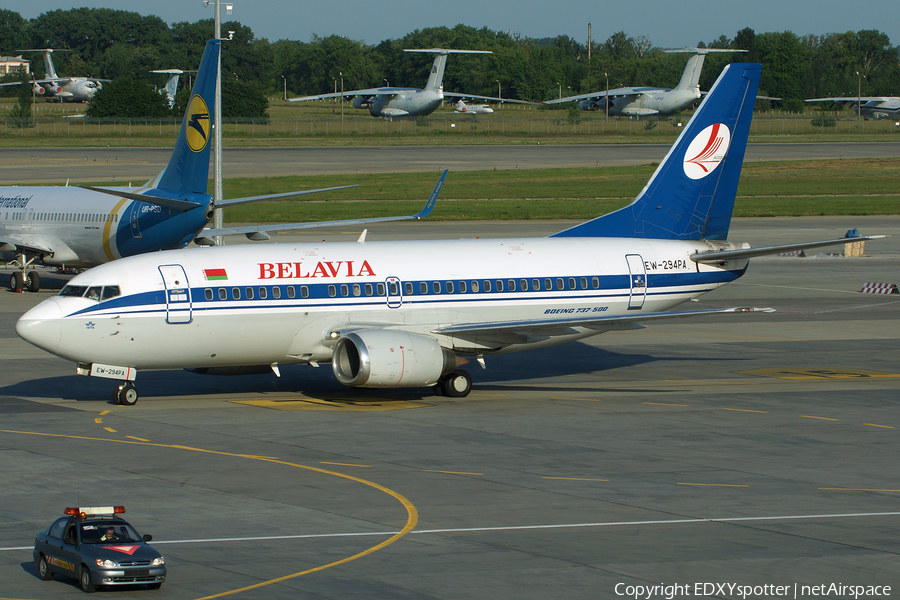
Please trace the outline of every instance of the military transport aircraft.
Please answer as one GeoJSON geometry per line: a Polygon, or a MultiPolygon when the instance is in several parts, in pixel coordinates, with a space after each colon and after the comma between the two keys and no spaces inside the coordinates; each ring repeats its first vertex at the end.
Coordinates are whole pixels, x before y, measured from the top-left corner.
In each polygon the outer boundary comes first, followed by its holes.
{"type": "Polygon", "coordinates": [[[839,105],[847,103],[852,103],[856,113],[866,119],[871,118],[878,120],[883,118],[896,119],[900,118],[900,97],[880,96],[875,97],[871,96],[861,97],[842,96],[842,97],[808,99],[804,102],[832,102],[839,105]]]}
{"type": "Polygon", "coordinates": [[[678,111],[689,107],[701,98],[699,79],[705,57],[708,53],[719,52],[746,52],[746,50],[685,48],[674,50],[666,50],[667,53],[686,53],[690,55],[684,72],[678,85],[673,89],[650,87],[627,87],[595,92],[546,101],[545,104],[555,104],[579,100],[578,109],[586,111],[608,111],[608,116],[645,117],[670,115],[678,111]]]}
{"type": "Polygon", "coordinates": [[[279,376],[279,365],[330,363],[336,379],[347,386],[381,388],[432,386],[438,395],[465,396],[471,389],[471,377],[458,367],[472,358],[484,366],[488,355],[556,345],[613,330],[642,329],[641,323],[660,319],[769,309],[732,308],[663,312],[743,276],[751,257],[847,242],[843,239],[754,248],[726,241],[761,71],[759,64],[728,65],[643,190],[629,206],[544,238],[478,239],[232,246],[168,251],[124,258],[73,277],[59,295],[44,301],[17,320],[16,331],[26,341],[77,364],[77,373],[122,381],[114,393],[116,401],[132,405],[139,397],[133,381],[138,370],[187,368],[202,373],[271,370],[279,376]]]}
{"type": "Polygon", "coordinates": [[[445,97],[477,99],[511,103],[532,104],[524,101],[449,92],[444,92],[442,81],[448,54],[491,54],[490,51],[434,49],[408,49],[404,52],[432,53],[436,55],[425,89],[392,87],[374,88],[292,98],[290,102],[317,100],[331,98],[346,98],[353,97],[352,106],[358,109],[368,109],[372,116],[387,118],[404,118],[429,115],[439,108],[445,97]]]}
{"type": "MultiPolygon", "coordinates": [[[[19,52],[39,52],[43,55],[46,73],[45,78],[33,80],[35,95],[56,97],[65,102],[86,102],[90,100],[98,89],[102,88],[102,83],[110,80],[85,77],[63,77],[58,75],[54,66],[51,55],[54,51],[59,52],[65,52],[69,50],[39,49],[15,50],[19,52]]],[[[21,85],[18,83],[5,83],[0,86],[21,85]]]]}
{"type": "Polygon", "coordinates": [[[202,245],[212,245],[215,236],[244,235],[253,240],[269,240],[269,232],[408,219],[425,217],[430,211],[443,181],[443,176],[423,211],[417,215],[340,221],[253,226],[221,229],[204,229],[216,208],[345,188],[349,186],[225,200],[214,203],[208,189],[211,119],[213,108],[219,40],[208,42],[174,150],[168,164],[160,174],[139,188],[123,187],[25,186],[0,187],[0,258],[13,262],[20,268],[10,276],[10,288],[38,291],[40,284],[39,272],[27,269],[35,264],[75,267],[89,267],[122,257],[158,250],[185,247],[192,241],[202,245]]]}

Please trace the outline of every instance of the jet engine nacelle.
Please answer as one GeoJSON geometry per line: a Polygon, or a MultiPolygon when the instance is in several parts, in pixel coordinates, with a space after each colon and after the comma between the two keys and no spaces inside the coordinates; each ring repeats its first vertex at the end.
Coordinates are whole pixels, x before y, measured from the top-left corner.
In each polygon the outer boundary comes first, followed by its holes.
{"type": "Polygon", "coordinates": [[[392,387],[422,387],[436,384],[440,378],[456,369],[457,361],[453,352],[442,347],[434,337],[394,330],[380,329],[371,329],[352,332],[340,337],[334,347],[332,362],[333,371],[338,381],[346,386],[375,388],[392,387]]]}
{"type": "Polygon", "coordinates": [[[360,96],[355,98],[352,102],[353,108],[360,109],[366,109],[372,106],[371,98],[363,96],[360,96]]]}
{"type": "Polygon", "coordinates": [[[592,100],[584,100],[578,104],[578,109],[584,111],[593,111],[600,110],[604,107],[596,101],[592,100]]]}

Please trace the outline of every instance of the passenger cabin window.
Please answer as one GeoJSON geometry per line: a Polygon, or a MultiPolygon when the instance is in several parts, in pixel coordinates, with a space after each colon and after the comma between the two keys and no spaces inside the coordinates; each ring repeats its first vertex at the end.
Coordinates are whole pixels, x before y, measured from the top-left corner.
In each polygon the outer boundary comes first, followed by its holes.
{"type": "MultiPolygon", "coordinates": [[[[308,298],[309,296],[309,292],[308,287],[304,285],[305,286],[301,286],[300,293],[301,291],[301,297],[304,298],[308,298]]],[[[289,288],[289,297],[293,298],[294,296],[293,287],[289,288]]]]}
{"type": "Polygon", "coordinates": [[[295,298],[295,288],[292,286],[288,286],[287,289],[287,296],[290,300],[291,299],[295,298]]]}
{"type": "Polygon", "coordinates": [[[467,291],[467,285],[465,281],[460,281],[459,284],[460,293],[466,293],[467,291]]]}
{"type": "Polygon", "coordinates": [[[218,296],[219,300],[227,300],[228,296],[227,291],[227,289],[223,288],[218,288],[218,296]]]}
{"type": "Polygon", "coordinates": [[[586,277],[581,277],[580,279],[580,283],[581,289],[586,289],[588,288],[587,279],[586,277]]]}
{"type": "Polygon", "coordinates": [[[395,282],[390,282],[389,285],[390,293],[393,297],[399,295],[399,288],[397,283],[395,282]]]}
{"type": "Polygon", "coordinates": [[[454,284],[452,281],[448,281],[447,283],[446,281],[446,289],[448,294],[450,294],[454,293],[454,284]]]}
{"type": "Polygon", "coordinates": [[[365,283],[365,295],[368,296],[372,296],[373,294],[373,286],[371,283],[367,283],[366,285],[365,283]]]}
{"type": "Polygon", "coordinates": [[[233,300],[240,300],[240,292],[239,288],[232,288],[232,296],[233,300]]]}
{"type": "Polygon", "coordinates": [[[424,295],[428,293],[428,287],[427,282],[422,281],[424,282],[420,282],[420,294],[424,295]]]}
{"type": "MultiPolygon", "coordinates": [[[[502,280],[496,280],[496,291],[498,292],[502,292],[504,291],[503,282],[502,280]]],[[[514,287],[513,290],[514,292],[514,287]]]]}
{"type": "Polygon", "coordinates": [[[569,284],[569,289],[573,289],[572,290],[576,289],[576,282],[575,278],[569,278],[568,282],[569,284]]]}
{"type": "Polygon", "coordinates": [[[336,296],[336,289],[335,285],[329,285],[328,288],[328,294],[331,298],[336,296]]]}
{"type": "Polygon", "coordinates": [[[280,287],[276,286],[272,288],[272,295],[274,299],[280,299],[281,297],[281,291],[280,287]]]}
{"type": "Polygon", "coordinates": [[[205,299],[209,301],[213,300],[214,298],[213,290],[209,288],[208,288],[204,290],[205,299]]]}
{"type": "Polygon", "coordinates": [[[488,293],[491,292],[491,284],[490,280],[485,280],[483,283],[483,288],[484,292],[488,293]]]}
{"type": "Polygon", "coordinates": [[[471,283],[471,289],[473,293],[477,293],[479,290],[479,285],[478,281],[473,280],[471,283]]]}
{"type": "Polygon", "coordinates": [[[267,297],[267,289],[264,287],[260,287],[258,290],[260,300],[261,299],[266,299],[267,297]]]}
{"type": "Polygon", "coordinates": [[[384,296],[385,294],[385,284],[383,283],[378,283],[376,287],[378,297],[379,296],[384,296]]]}
{"type": "Polygon", "coordinates": [[[593,289],[599,289],[599,278],[597,277],[593,277],[592,280],[592,285],[593,289]]]}
{"type": "Polygon", "coordinates": [[[433,292],[436,294],[440,294],[441,292],[441,283],[437,281],[434,281],[432,285],[433,292]]]}
{"type": "Polygon", "coordinates": [[[359,284],[353,284],[352,288],[353,296],[357,297],[362,295],[361,294],[361,285],[359,284]]]}
{"type": "Polygon", "coordinates": [[[254,295],[253,288],[249,287],[245,288],[246,299],[251,301],[254,297],[254,295]]]}
{"type": "Polygon", "coordinates": [[[340,286],[341,296],[345,297],[349,296],[349,288],[347,284],[343,284],[340,286]]]}

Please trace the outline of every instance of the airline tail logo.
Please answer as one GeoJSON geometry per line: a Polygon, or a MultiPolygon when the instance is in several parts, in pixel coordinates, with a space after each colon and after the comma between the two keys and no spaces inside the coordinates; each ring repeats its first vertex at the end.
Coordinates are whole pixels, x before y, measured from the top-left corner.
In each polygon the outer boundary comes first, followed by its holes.
{"type": "Polygon", "coordinates": [[[684,172],[691,179],[695,180],[703,178],[713,172],[726,155],[730,144],[730,131],[726,125],[718,123],[709,126],[700,132],[688,146],[683,163],[684,172]]]}
{"type": "Polygon", "coordinates": [[[188,118],[186,124],[186,138],[189,148],[194,152],[200,152],[206,147],[209,141],[210,124],[211,126],[209,111],[207,105],[201,96],[195,95],[191,99],[188,109],[188,118]]]}

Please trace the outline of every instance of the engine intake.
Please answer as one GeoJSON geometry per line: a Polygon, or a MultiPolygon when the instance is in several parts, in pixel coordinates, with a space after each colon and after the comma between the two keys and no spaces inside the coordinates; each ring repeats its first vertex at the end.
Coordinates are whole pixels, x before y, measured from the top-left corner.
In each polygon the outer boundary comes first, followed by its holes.
{"type": "Polygon", "coordinates": [[[434,385],[444,375],[454,370],[457,365],[457,358],[453,352],[442,347],[434,337],[400,331],[383,329],[372,329],[349,333],[339,338],[334,347],[332,362],[333,371],[338,381],[346,386],[375,388],[396,387],[420,387],[434,385]]]}

